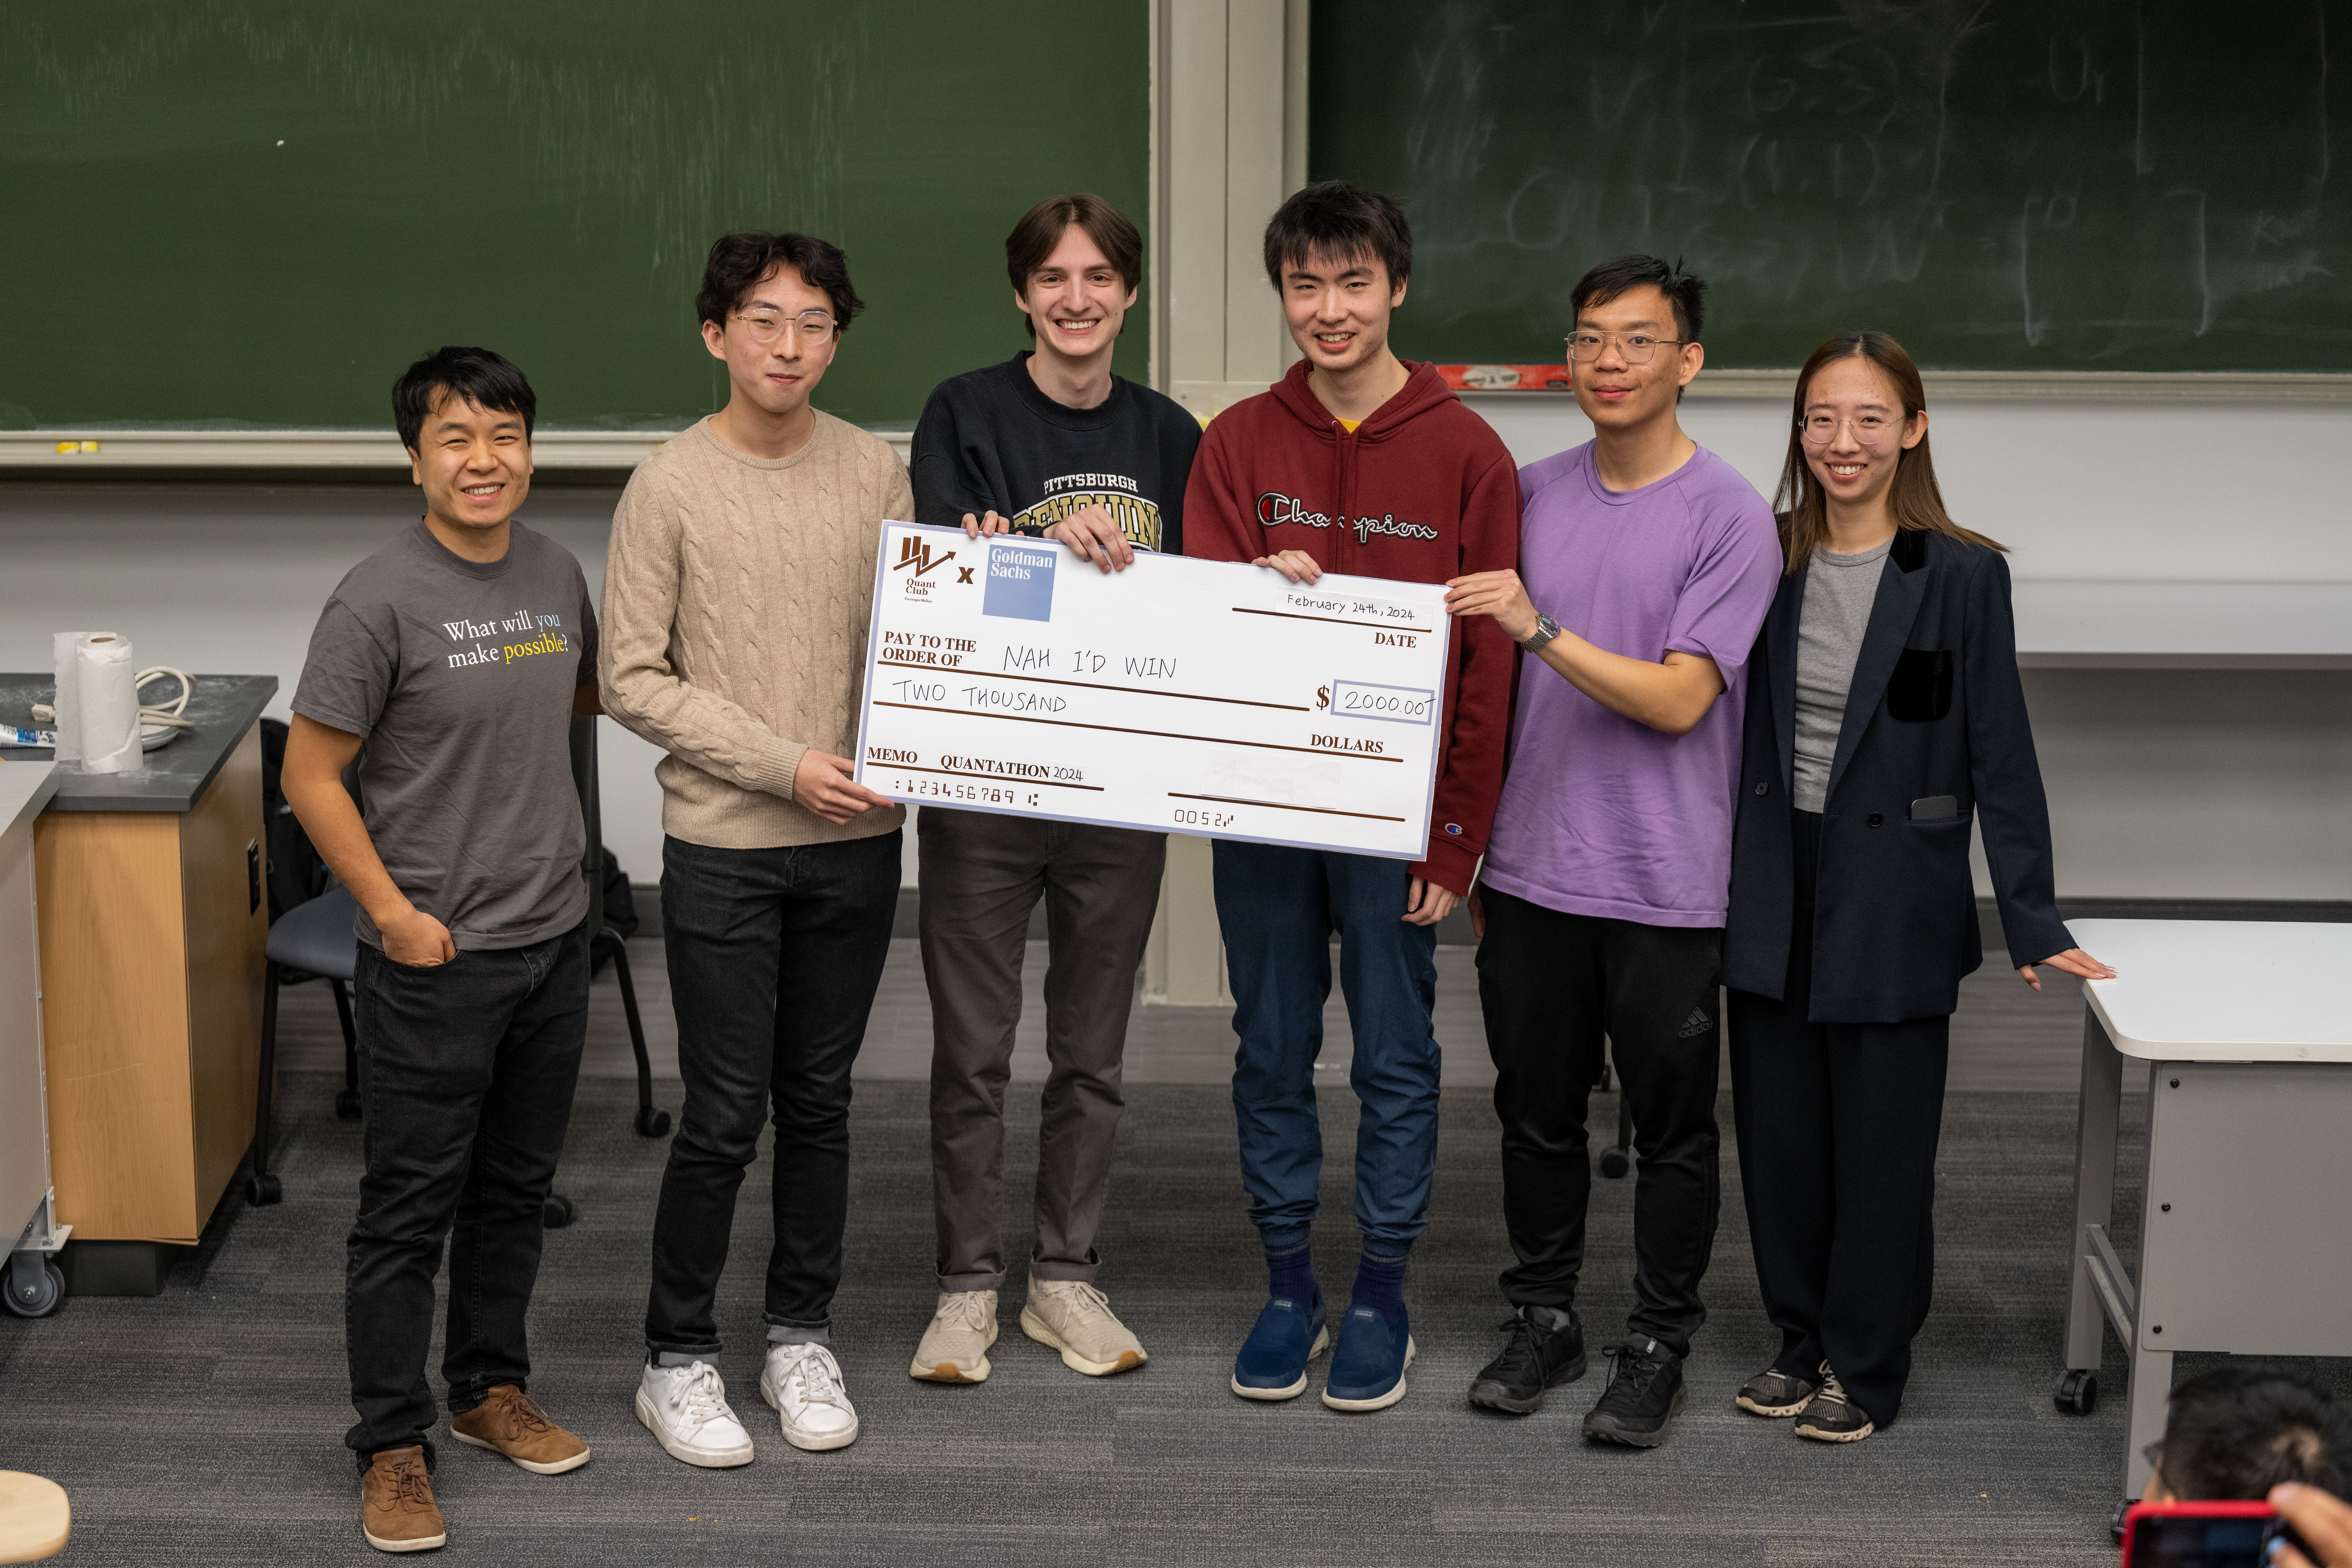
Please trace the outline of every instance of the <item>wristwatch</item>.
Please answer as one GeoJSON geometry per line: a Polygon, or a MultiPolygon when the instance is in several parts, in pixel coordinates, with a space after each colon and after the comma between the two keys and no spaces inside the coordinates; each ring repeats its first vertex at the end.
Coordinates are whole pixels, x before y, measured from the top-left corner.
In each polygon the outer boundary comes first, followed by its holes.
{"type": "Polygon", "coordinates": [[[1517,646],[1528,653],[1537,653],[1561,634],[1561,628],[1548,614],[1539,613],[1537,630],[1517,646]]]}

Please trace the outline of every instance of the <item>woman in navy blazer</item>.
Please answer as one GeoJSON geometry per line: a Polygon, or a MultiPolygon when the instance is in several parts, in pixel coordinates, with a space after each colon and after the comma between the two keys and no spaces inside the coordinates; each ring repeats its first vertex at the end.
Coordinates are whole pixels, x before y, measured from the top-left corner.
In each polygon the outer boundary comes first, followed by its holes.
{"type": "Polygon", "coordinates": [[[1802,1436],[1853,1442],[1895,1420],[1931,1289],[1934,1162],[1958,981],[1983,960],[1969,855],[1971,817],[1980,826],[2011,961],[2038,991],[2037,963],[2087,978],[2112,973],[2075,947],[2056,912],[2047,811],[2019,676],[2004,548],[1951,521],[1932,474],[1921,378],[1907,353],[1885,333],[1859,331],[1822,344],[1801,371],[1778,505],[1787,572],[1752,655],[1724,953],[1738,1142],[1759,1281],[1782,1344],[1772,1364],[1744,1385],[1736,1403],[1758,1415],[1793,1416],[1802,1436]]]}

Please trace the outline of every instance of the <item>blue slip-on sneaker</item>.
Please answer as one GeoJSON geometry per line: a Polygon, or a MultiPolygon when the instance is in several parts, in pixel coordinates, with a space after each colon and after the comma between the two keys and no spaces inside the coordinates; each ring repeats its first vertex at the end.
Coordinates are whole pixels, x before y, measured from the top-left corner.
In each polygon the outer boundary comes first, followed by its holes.
{"type": "Polygon", "coordinates": [[[1393,1321],[1370,1306],[1351,1307],[1343,1319],[1339,1340],[1321,1399],[1328,1408],[1360,1414],[1382,1409],[1402,1400],[1407,1392],[1406,1372],[1417,1353],[1404,1312],[1401,1309],[1393,1321]]]}
{"type": "Polygon", "coordinates": [[[1310,1311],[1288,1297],[1269,1299],[1236,1359],[1231,1381],[1232,1392],[1244,1398],[1265,1401],[1280,1401],[1293,1398],[1306,1391],[1307,1364],[1331,1346],[1323,1303],[1318,1299],[1310,1311]]]}

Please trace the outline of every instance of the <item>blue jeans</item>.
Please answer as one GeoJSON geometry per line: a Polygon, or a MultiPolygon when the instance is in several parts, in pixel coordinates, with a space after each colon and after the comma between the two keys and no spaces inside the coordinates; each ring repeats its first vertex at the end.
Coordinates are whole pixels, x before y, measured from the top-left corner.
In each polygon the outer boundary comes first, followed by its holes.
{"type": "Polygon", "coordinates": [[[1314,1077],[1330,984],[1329,940],[1335,931],[1341,942],[1340,978],[1355,1040],[1349,1080],[1360,1102],[1356,1158],[1356,1215],[1365,1248],[1379,1257],[1402,1256],[1425,1227],[1437,1142],[1440,1048],[1433,1032],[1435,928],[1406,924],[1409,868],[1396,859],[1217,840],[1213,846],[1214,889],[1235,1005],[1237,1046],[1233,1089],[1244,1184],[1251,1198],[1251,1216],[1270,1252],[1306,1245],[1317,1209],[1322,1152],[1314,1077]]]}

